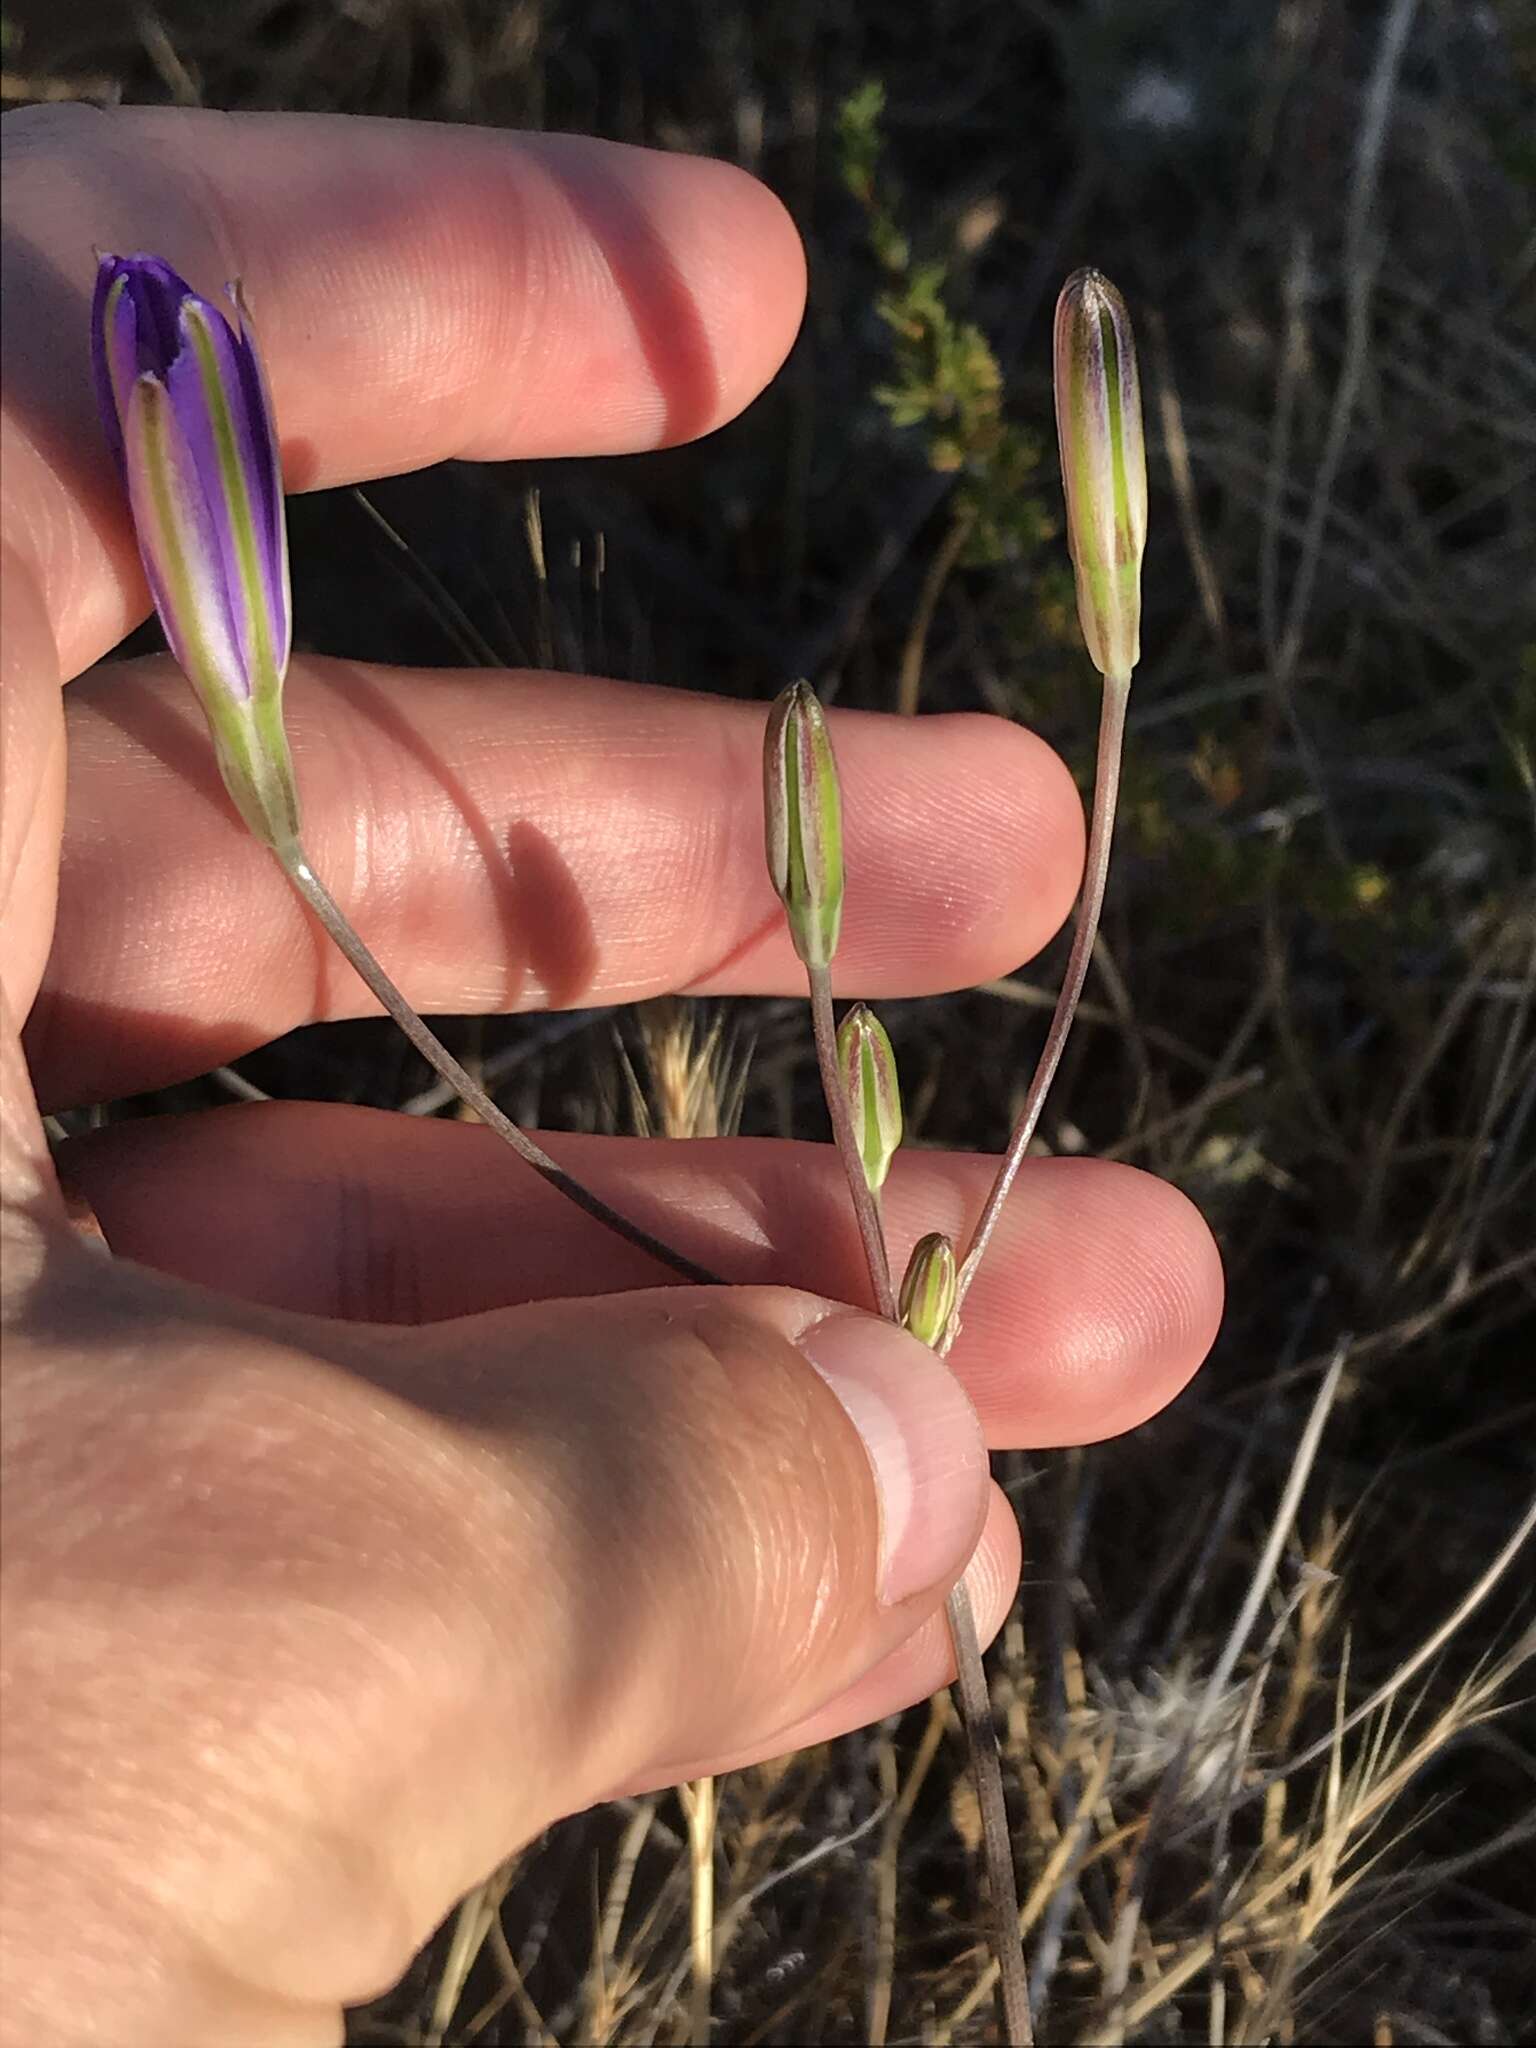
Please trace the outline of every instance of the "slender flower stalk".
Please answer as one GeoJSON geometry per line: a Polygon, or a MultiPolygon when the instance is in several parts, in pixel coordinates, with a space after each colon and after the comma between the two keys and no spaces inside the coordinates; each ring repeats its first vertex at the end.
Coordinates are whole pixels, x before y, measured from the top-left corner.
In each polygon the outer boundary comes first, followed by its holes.
{"type": "Polygon", "coordinates": [[[683,1279],[703,1284],[722,1284],[720,1277],[631,1221],[556,1162],[537,1142],[507,1117],[406,1000],[315,873],[299,847],[294,862],[286,869],[289,879],[327,933],[408,1040],[476,1116],[520,1155],[547,1183],[593,1219],[671,1268],[683,1279]]]}
{"type": "Polygon", "coordinates": [[[1128,684],[1107,679],[1102,697],[1091,823],[1084,880],[1068,962],[1045,1041],[1000,1168],[966,1247],[957,1288],[956,1313],[963,1303],[1035,1133],[1070,1034],[1091,963],[1105,896],[1119,784],[1128,684]]]}
{"type": "Polygon", "coordinates": [[[228,288],[234,321],[156,256],[99,256],[92,319],[93,365],[105,434],[126,488],[145,574],[172,651],[197,692],[210,728],[224,784],[247,827],[276,857],[295,889],[406,1036],[476,1114],[554,1187],[588,1214],[690,1280],[709,1282],[717,1277],[633,1223],[573,1178],[501,1112],[402,996],[314,872],[301,843],[299,800],[282,715],[282,693],[291,645],[291,606],[280,458],[264,371],[238,285],[228,288]]]}
{"type": "Polygon", "coordinates": [[[964,1300],[1036,1129],[1069,1036],[1089,969],[1102,910],[1110,858],[1129,689],[1140,651],[1140,578],[1146,526],[1147,485],[1136,353],[1129,315],[1120,293],[1097,270],[1076,271],[1062,289],[1056,310],[1054,340],[1055,399],[1069,538],[1082,628],[1090,657],[1104,678],[1089,844],[1073,942],[1047,1037],[996,1179],[967,1244],[956,1289],[956,1313],[964,1300]]]}
{"type": "MultiPolygon", "coordinates": [[[[803,681],[782,694],[770,711],[765,738],[764,790],[767,863],[797,951],[806,966],[820,1075],[880,1314],[892,1323],[905,1321],[892,1282],[877,1193],[890,1166],[885,1143],[894,1125],[891,1153],[900,1141],[900,1104],[894,1065],[883,1031],[862,1004],[848,1015],[841,1035],[833,1025],[830,967],[840,931],[844,886],[840,794],[835,761],[821,706],[803,681]]],[[[1032,2036],[1026,1973],[1018,1925],[1017,1890],[997,1739],[977,1630],[963,1577],[946,1597],[946,1614],[957,1666],[957,1689],[977,1793],[1007,2043],[1029,2048],[1032,2036]]],[[[922,1257],[909,1306],[919,1319],[927,1308],[936,1335],[932,1347],[945,1356],[957,1327],[950,1307],[936,1320],[933,1281],[952,1296],[955,1258],[948,1240],[922,1241],[932,1249],[922,1257]],[[941,1243],[948,1249],[947,1283],[941,1243]]]]}

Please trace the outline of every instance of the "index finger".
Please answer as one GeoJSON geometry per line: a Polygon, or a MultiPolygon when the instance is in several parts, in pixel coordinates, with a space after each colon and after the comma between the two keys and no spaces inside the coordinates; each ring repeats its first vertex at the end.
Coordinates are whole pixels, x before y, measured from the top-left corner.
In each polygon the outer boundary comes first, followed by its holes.
{"type": "Polygon", "coordinates": [[[536,136],[354,117],[66,107],[6,117],[6,539],[30,561],[57,629],[62,670],[74,674],[114,644],[149,608],[121,496],[96,423],[86,355],[93,247],[160,253],[205,293],[242,279],[268,366],[289,488],[312,488],[406,470],[451,457],[481,459],[635,451],[707,432],[741,410],[779,366],[797,331],[804,298],[804,255],[787,213],[767,189],[730,165],[569,136],[536,136]]]}

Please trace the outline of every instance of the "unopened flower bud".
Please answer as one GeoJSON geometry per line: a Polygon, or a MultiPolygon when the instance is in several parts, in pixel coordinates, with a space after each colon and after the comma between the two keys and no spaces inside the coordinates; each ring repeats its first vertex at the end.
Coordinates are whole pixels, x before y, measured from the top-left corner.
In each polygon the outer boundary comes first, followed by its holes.
{"type": "Polygon", "coordinates": [[[1055,401],[1070,550],[1074,564],[1079,615],[1089,655],[1102,675],[1125,683],[1139,660],[1140,582],[1147,509],[1145,450],[1136,355],[1128,311],[1118,290],[1096,269],[1081,269],[1068,278],[1057,303],[1054,333],[1055,401]]]}
{"type": "Polygon", "coordinates": [[[953,1243],[944,1233],[931,1233],[920,1239],[913,1249],[900,1290],[899,1303],[902,1326],[932,1349],[940,1348],[947,1333],[955,1305],[957,1286],[957,1264],[953,1243]]]}
{"type": "Polygon", "coordinates": [[[878,1193],[886,1179],[892,1159],[901,1142],[904,1121],[894,1052],[886,1031],[868,1005],[858,1003],[846,1013],[838,1029],[837,1041],[840,1069],[866,1181],[871,1191],[878,1193]]]}
{"type": "Polygon", "coordinates": [[[808,683],[795,683],[777,699],[770,712],[765,740],[764,793],[767,861],[773,884],[783,903],[791,936],[800,959],[811,968],[829,966],[839,937],[844,883],[840,793],[837,772],[823,711],[808,683]]]}
{"type": "Polygon", "coordinates": [[[223,779],[248,826],[270,847],[289,850],[297,844],[298,802],[282,719],[281,693],[290,650],[289,576],[280,459],[263,372],[239,292],[231,287],[233,321],[156,256],[100,257],[92,319],[93,362],[105,433],[124,480],[145,573],[172,652],[198,693],[212,732],[223,779]]]}

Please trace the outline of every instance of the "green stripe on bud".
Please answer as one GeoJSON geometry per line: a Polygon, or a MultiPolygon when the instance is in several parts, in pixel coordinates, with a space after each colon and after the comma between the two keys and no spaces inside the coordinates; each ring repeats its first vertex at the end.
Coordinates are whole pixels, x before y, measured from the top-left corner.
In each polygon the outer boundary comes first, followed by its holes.
{"type": "Polygon", "coordinates": [[[1069,543],[1074,565],[1080,621],[1090,657],[1102,675],[1125,682],[1139,661],[1140,581],[1147,517],[1146,463],[1137,361],[1129,314],[1120,292],[1096,269],[1082,269],[1068,278],[1057,303],[1054,333],[1055,400],[1069,543]]]}
{"type": "Polygon", "coordinates": [[[840,1070],[850,1109],[864,1175],[871,1192],[878,1193],[886,1180],[892,1159],[901,1142],[903,1127],[902,1107],[895,1057],[888,1034],[868,1005],[858,1003],[846,1013],[838,1029],[837,1042],[840,1070]]]}
{"type": "Polygon", "coordinates": [[[784,906],[791,936],[800,959],[810,968],[829,967],[838,942],[844,886],[840,788],[824,713],[809,684],[796,682],[777,699],[770,712],[765,740],[764,787],[766,850],[770,876],[784,906]]]}
{"type": "Polygon", "coordinates": [[[899,1304],[902,1326],[932,1349],[939,1349],[946,1338],[955,1306],[957,1287],[957,1264],[953,1243],[944,1233],[931,1233],[920,1239],[913,1249],[900,1290],[899,1304]]]}

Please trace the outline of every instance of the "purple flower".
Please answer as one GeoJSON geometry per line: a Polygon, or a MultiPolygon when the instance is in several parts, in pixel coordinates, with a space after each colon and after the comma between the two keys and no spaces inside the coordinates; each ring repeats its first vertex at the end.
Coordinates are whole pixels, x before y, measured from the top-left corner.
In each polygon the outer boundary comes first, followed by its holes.
{"type": "Polygon", "coordinates": [[[99,261],[92,318],[93,365],[106,435],[125,483],[146,576],[172,651],[198,692],[211,727],[226,785],[248,826],[268,844],[280,849],[296,844],[299,812],[280,708],[291,639],[289,577],[280,462],[265,379],[238,286],[228,288],[236,323],[155,255],[102,256],[99,261]]]}

